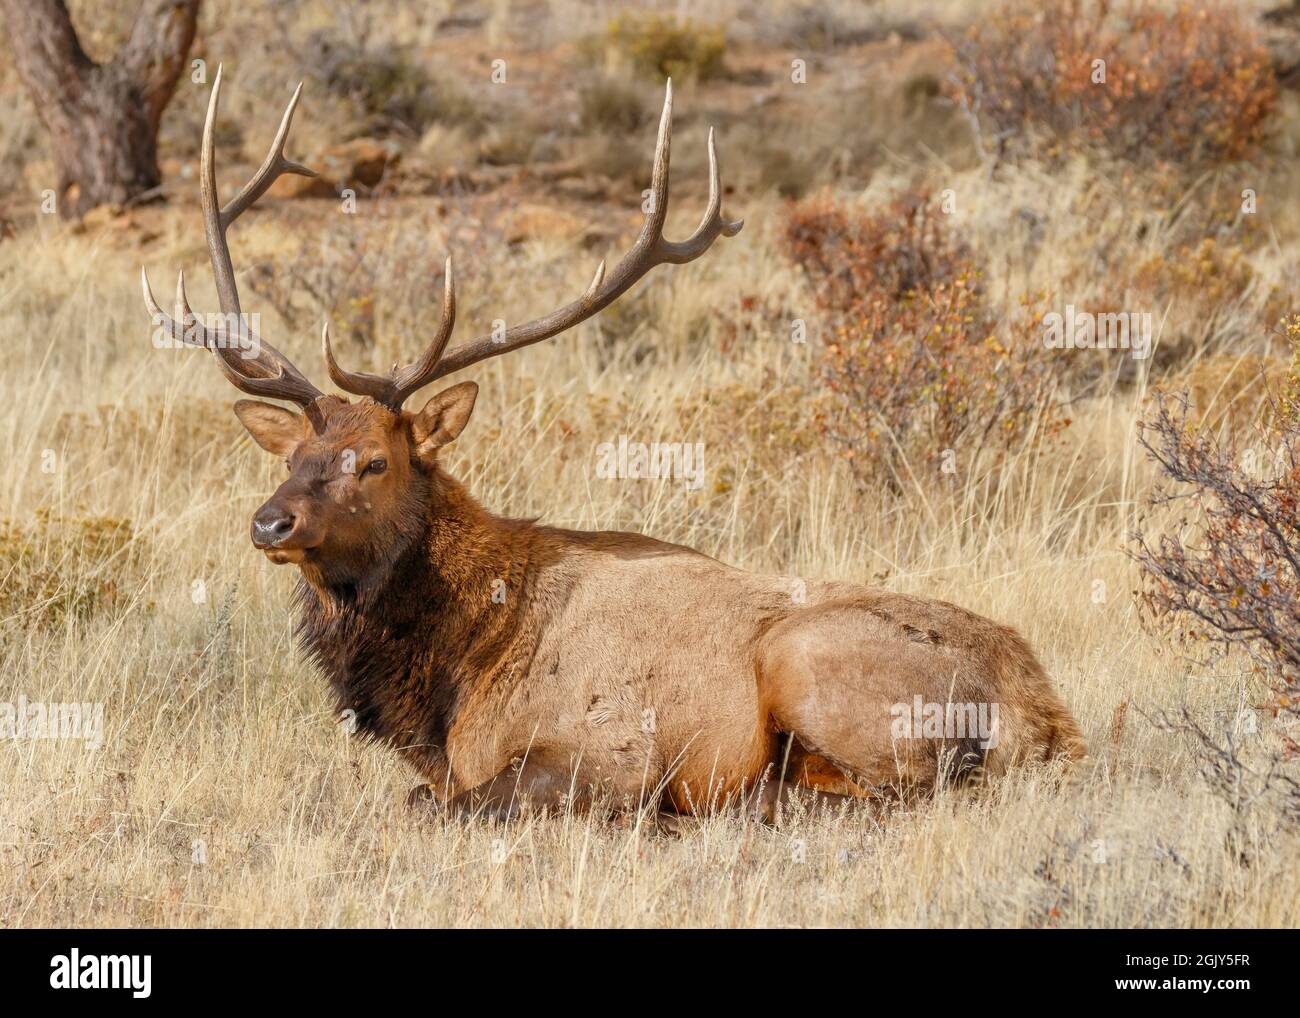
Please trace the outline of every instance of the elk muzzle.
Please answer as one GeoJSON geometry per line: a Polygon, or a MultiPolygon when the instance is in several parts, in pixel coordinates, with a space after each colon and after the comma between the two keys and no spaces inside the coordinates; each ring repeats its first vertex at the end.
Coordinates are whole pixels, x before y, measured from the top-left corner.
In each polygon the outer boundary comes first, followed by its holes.
{"type": "Polygon", "coordinates": [[[251,541],[257,549],[263,551],[273,563],[282,564],[301,560],[308,544],[304,540],[304,517],[278,497],[273,497],[261,506],[253,517],[250,529],[251,541]]]}

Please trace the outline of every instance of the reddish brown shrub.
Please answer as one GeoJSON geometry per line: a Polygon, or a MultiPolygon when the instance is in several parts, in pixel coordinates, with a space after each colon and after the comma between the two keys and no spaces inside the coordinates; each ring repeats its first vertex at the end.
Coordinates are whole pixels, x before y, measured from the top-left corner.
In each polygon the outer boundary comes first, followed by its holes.
{"type": "Polygon", "coordinates": [[[814,286],[821,306],[841,314],[863,307],[877,297],[898,301],[915,292],[923,292],[953,281],[969,268],[969,252],[931,207],[931,194],[917,189],[898,196],[881,213],[868,216],[821,193],[791,207],[785,223],[789,256],[804,269],[814,286]]]}
{"type": "Polygon", "coordinates": [[[1066,423],[1055,405],[1037,316],[1029,311],[1001,321],[989,306],[978,283],[979,271],[970,253],[923,192],[905,194],[877,213],[864,214],[820,197],[791,207],[785,228],[791,257],[802,266],[813,286],[824,327],[820,361],[823,398],[818,402],[817,424],[825,436],[838,446],[863,484],[884,480],[898,483],[921,463],[947,466],[949,452],[964,466],[986,463],[984,454],[992,449],[996,458],[1027,440],[1050,435],[1066,423]]]}
{"type": "Polygon", "coordinates": [[[978,142],[987,157],[999,155],[1009,147],[1035,146],[1049,156],[1070,147],[1097,146],[1128,162],[1162,162],[1188,168],[1245,158],[1258,147],[1277,100],[1277,88],[1269,57],[1246,13],[1233,6],[1184,3],[1169,11],[1144,2],[1112,3],[1107,0],[1063,0],[1051,6],[1014,3],[981,17],[965,36],[952,42],[957,68],[951,79],[954,95],[977,128],[978,142]],[[1104,61],[1104,81],[1098,79],[1101,69],[1096,61],[1104,61]]]}

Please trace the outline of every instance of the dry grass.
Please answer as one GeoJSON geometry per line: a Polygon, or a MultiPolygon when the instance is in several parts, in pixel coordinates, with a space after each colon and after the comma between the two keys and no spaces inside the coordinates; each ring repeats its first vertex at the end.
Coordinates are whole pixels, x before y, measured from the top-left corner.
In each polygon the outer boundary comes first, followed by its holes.
{"type": "MultiPolygon", "coordinates": [[[[18,238],[0,242],[0,515],[27,546],[0,559],[0,583],[43,591],[0,617],[0,700],[104,703],[103,745],[23,739],[0,744],[0,915],[6,925],[509,925],[1294,926],[1300,923],[1299,841],[1262,808],[1248,819],[1249,861],[1228,847],[1231,812],[1200,780],[1194,746],[1150,726],[1141,713],[1187,706],[1209,723],[1230,725],[1259,692],[1227,664],[1197,669],[1138,624],[1125,545],[1138,501],[1154,480],[1133,441],[1147,381],[1099,385],[1083,370],[1069,430],[1048,454],[1014,453],[991,491],[917,467],[915,484],[895,497],[857,489],[841,462],[788,431],[807,422],[796,399],[814,386],[816,346],[789,342],[788,318],[817,319],[811,296],[780,248],[782,203],[754,178],[729,204],[749,225],[699,264],[658,272],[619,309],[559,340],[473,372],[484,392],[451,465],[489,508],[581,528],[622,527],[689,544],[748,569],[850,579],[951,600],[1022,628],[1078,718],[1094,754],[1070,778],[1024,769],[984,794],[951,794],[879,817],[792,820],[775,830],[721,817],[692,822],[677,839],[584,817],[528,819],[503,827],[415,819],[399,806],[413,778],[387,751],[348,738],[334,718],[324,681],[296,652],[287,605],[294,575],[271,567],[247,545],[246,522],[283,469],[245,439],[227,408],[234,395],[205,356],[152,349],[135,279],[143,260],[161,290],[167,271],[185,265],[195,306],[214,306],[192,195],[83,232],[22,212],[18,238]],[[593,447],[623,433],[646,441],[705,441],[707,484],[694,493],[675,483],[597,480],[593,447]],[[50,537],[42,518],[90,531],[124,521],[107,550],[83,555],[77,539],[50,537]],[[74,612],[44,607],[99,585],[115,566],[113,594],[74,612]],[[776,311],[748,318],[741,298],[756,293],[776,311]]],[[[488,195],[375,199],[352,221],[328,201],[272,204],[236,229],[236,262],[285,265],[362,223],[404,252],[400,294],[451,245],[459,256],[463,339],[498,317],[519,320],[584,287],[594,258],[619,248],[635,226],[633,194],[587,199],[525,182],[488,195]],[[488,211],[521,197],[614,224],[584,252],[572,237],[540,235],[507,247],[488,211]]],[[[988,263],[987,289],[1001,300],[1039,285],[1081,305],[1161,248],[1163,232],[1122,228],[1159,215],[1121,183],[1012,167],[992,180],[959,149],[949,160],[881,151],[866,203],[920,177],[958,193],[958,223],[988,263]]],[[[1270,289],[1300,257],[1300,232],[1279,213],[1267,221],[1271,243],[1243,248],[1257,284],[1215,327],[1226,336],[1259,336],[1255,355],[1273,356],[1259,322],[1270,289]]],[[[413,310],[384,306],[380,290],[374,343],[347,355],[388,364],[413,310]]],[[[319,380],[313,330],[288,334],[261,303],[266,331],[319,380]]],[[[680,179],[686,180],[700,121],[683,98],[680,179]]],[[[676,190],[675,232],[692,226],[700,198],[697,182],[676,190]]],[[[749,161],[722,130],[724,173],[749,161]]],[[[838,89],[856,65],[851,54],[819,87],[838,89]]],[[[494,13],[478,33],[490,39],[517,22],[494,13]]],[[[251,156],[272,127],[266,108],[245,153],[251,156]]],[[[309,95],[300,121],[325,129],[309,95]]],[[[1043,356],[1105,359],[1101,353],[1043,351],[1043,356]]],[[[742,68],[755,51],[740,47],[728,66],[742,68]]],[[[776,46],[741,28],[739,43],[776,46]]],[[[1261,717],[1260,747],[1279,734],[1261,717]]]]}

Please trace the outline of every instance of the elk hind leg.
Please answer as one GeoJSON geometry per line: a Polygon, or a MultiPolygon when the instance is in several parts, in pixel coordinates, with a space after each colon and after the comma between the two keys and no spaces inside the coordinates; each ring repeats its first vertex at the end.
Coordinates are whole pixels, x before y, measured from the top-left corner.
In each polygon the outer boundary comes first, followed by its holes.
{"type": "MultiPolygon", "coordinates": [[[[899,639],[896,632],[879,618],[853,604],[831,603],[794,615],[776,626],[769,634],[758,661],[762,694],[777,728],[794,736],[803,754],[801,771],[814,774],[814,784],[825,784],[825,760],[850,777],[840,791],[886,799],[924,793],[943,781],[946,772],[955,770],[950,749],[959,752],[964,767],[977,747],[941,745],[929,740],[893,738],[893,706],[900,702],[911,703],[914,696],[944,704],[953,693],[953,663],[937,659],[930,648],[899,639]]],[[[958,695],[966,683],[957,683],[958,695]]]]}

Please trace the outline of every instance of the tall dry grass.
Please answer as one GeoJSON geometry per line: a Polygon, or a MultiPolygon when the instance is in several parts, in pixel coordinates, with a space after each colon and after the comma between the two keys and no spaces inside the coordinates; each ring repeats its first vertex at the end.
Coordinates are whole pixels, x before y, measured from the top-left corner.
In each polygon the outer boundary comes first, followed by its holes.
{"type": "MultiPolygon", "coordinates": [[[[411,817],[400,805],[413,778],[388,752],[345,735],[322,680],[295,649],[287,603],[295,575],[270,566],[248,546],[246,522],[283,470],[245,437],[228,408],[234,395],[204,354],[152,349],[136,280],[142,262],[163,291],[167,272],[186,266],[195,307],[215,306],[192,196],[81,232],[36,216],[0,252],[0,515],[10,522],[0,554],[0,700],[103,703],[103,746],[93,751],[73,739],[0,743],[0,916],[6,925],[598,925],[1295,926],[1300,919],[1297,838],[1262,809],[1246,821],[1250,858],[1228,849],[1231,809],[1201,782],[1194,746],[1147,723],[1142,713],[1185,705],[1213,723],[1235,726],[1258,691],[1229,664],[1197,669],[1138,623],[1126,546],[1137,505],[1154,480],[1134,441],[1148,382],[1080,386],[1070,407],[1072,425],[1051,449],[1012,451],[992,490],[915,464],[914,483],[893,495],[864,489],[818,442],[791,436],[816,388],[818,335],[795,345],[784,322],[801,314],[816,322],[812,296],[781,246],[783,203],[758,182],[728,203],[749,225],[695,265],[658,271],[618,309],[562,338],[474,370],[483,395],[449,465],[492,510],[580,528],[628,528],[691,545],[747,569],[855,580],[953,601],[1023,630],[1082,726],[1093,754],[1067,778],[1026,768],[981,794],[948,792],[900,811],[835,819],[790,818],[776,830],[721,816],[688,822],[679,838],[588,817],[527,818],[503,827],[411,817]],[[594,446],[622,434],[644,441],[704,441],[706,485],[596,479],[594,446]],[[770,320],[747,314],[742,298],[756,293],[777,310],[770,320]]],[[[330,201],[270,204],[236,229],[236,262],[280,268],[357,229],[401,249],[400,280],[381,285],[375,345],[348,348],[351,359],[377,367],[422,338],[396,329],[420,309],[383,303],[453,247],[460,263],[462,335],[543,311],[585,286],[596,253],[544,235],[509,248],[491,226],[497,195],[376,200],[346,219],[330,201]]],[[[956,222],[987,263],[985,286],[1000,301],[1035,285],[1082,304],[1160,245],[1159,214],[1106,176],[1027,164],[994,177],[968,161],[895,157],[854,200],[872,204],[921,175],[959,194],[956,222]]],[[[1244,253],[1261,284],[1217,321],[1231,335],[1256,335],[1265,291],[1295,263],[1300,234],[1279,212],[1272,241],[1244,253]]],[[[614,235],[596,245],[611,253],[635,230],[634,195],[570,211],[609,216],[614,235]]],[[[288,334],[262,305],[267,334],[320,380],[312,334],[288,334]]],[[[689,230],[700,204],[698,182],[678,188],[672,228],[689,230]]],[[[753,149],[731,150],[721,134],[726,166],[744,165],[753,149]]],[[[1204,365],[1223,348],[1201,344],[1188,363],[1204,365]]],[[[1103,359],[1118,354],[1043,351],[1044,356],[1103,359]]],[[[1261,717],[1260,746],[1278,735],[1261,717]]]]}

